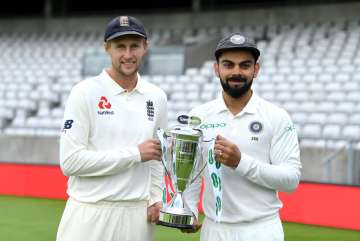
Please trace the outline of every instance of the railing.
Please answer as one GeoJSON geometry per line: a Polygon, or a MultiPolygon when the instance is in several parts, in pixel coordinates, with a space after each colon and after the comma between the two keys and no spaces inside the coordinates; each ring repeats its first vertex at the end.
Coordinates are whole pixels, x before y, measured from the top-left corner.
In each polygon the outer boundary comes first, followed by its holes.
{"type": "Polygon", "coordinates": [[[344,145],[334,151],[324,158],[321,162],[325,167],[326,172],[325,177],[325,182],[331,182],[332,178],[332,167],[334,162],[339,160],[339,156],[345,152],[347,153],[346,176],[346,184],[360,184],[360,151],[356,146],[360,140],[348,140],[344,145]]]}

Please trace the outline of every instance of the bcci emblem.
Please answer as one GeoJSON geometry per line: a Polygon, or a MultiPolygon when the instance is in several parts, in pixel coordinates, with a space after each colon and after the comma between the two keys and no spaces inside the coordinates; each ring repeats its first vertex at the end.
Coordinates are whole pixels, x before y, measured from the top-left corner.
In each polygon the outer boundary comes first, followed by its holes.
{"type": "Polygon", "coordinates": [[[148,120],[153,121],[154,117],[154,106],[152,101],[148,100],[146,103],[147,112],[148,120]]]}
{"type": "Polygon", "coordinates": [[[250,124],[249,129],[254,133],[258,133],[262,131],[263,127],[262,123],[258,121],[254,121],[250,124]]]}
{"type": "Polygon", "coordinates": [[[234,44],[240,45],[244,43],[245,43],[246,40],[244,36],[237,34],[235,35],[234,35],[230,38],[230,42],[232,42],[234,44]]]}

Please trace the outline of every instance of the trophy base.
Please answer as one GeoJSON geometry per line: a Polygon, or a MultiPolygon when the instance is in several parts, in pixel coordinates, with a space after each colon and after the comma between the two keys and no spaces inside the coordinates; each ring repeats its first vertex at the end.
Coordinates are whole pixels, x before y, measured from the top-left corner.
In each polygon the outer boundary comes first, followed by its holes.
{"type": "Polygon", "coordinates": [[[174,228],[181,229],[194,229],[194,225],[189,225],[177,224],[162,222],[163,221],[158,221],[157,224],[163,226],[174,228]]]}
{"type": "Polygon", "coordinates": [[[162,211],[160,211],[160,214],[159,221],[156,223],[163,226],[181,229],[194,229],[194,224],[193,226],[194,221],[194,217],[193,215],[179,214],[170,213],[162,211]]]}

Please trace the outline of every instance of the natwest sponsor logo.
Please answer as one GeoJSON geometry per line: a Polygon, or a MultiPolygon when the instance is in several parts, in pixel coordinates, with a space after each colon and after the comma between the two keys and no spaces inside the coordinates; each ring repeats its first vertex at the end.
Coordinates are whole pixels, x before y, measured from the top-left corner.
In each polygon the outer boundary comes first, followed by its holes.
{"type": "Polygon", "coordinates": [[[113,115],[114,113],[115,112],[111,110],[111,106],[112,106],[111,104],[105,96],[101,96],[99,101],[98,106],[100,110],[99,110],[96,112],[100,115],[113,115]]]}
{"type": "Polygon", "coordinates": [[[111,108],[111,104],[107,99],[105,96],[101,96],[100,100],[98,104],[98,107],[101,109],[109,109],[111,108]]]}

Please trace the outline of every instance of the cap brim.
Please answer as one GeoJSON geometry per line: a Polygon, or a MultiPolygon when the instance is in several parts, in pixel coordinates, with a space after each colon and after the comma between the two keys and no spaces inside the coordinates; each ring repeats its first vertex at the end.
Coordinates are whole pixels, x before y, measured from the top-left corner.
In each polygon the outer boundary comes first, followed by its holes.
{"type": "Polygon", "coordinates": [[[230,50],[243,50],[248,51],[253,53],[257,60],[258,57],[259,59],[260,53],[260,52],[257,48],[248,46],[241,46],[243,47],[235,46],[230,46],[228,47],[224,47],[219,49],[215,51],[215,57],[218,57],[222,52],[230,50]]]}
{"type": "Polygon", "coordinates": [[[117,38],[121,36],[128,35],[137,35],[142,37],[146,39],[146,36],[145,35],[135,31],[125,31],[123,32],[119,32],[115,33],[107,38],[105,41],[107,41],[117,38]]]}

